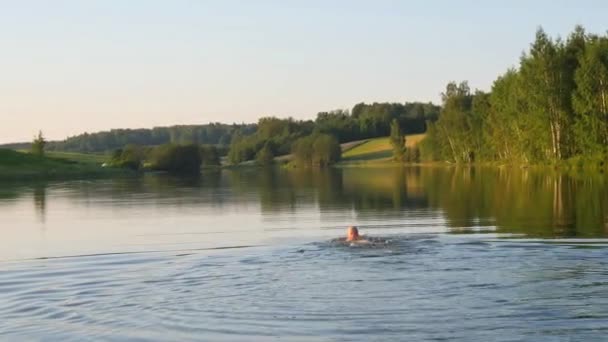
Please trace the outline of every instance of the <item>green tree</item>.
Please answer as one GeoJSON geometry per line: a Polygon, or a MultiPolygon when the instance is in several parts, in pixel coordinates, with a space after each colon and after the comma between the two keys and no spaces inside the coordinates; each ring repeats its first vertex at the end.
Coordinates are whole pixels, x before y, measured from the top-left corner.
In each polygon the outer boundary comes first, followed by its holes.
{"type": "Polygon", "coordinates": [[[314,134],[298,139],[293,145],[292,152],[295,164],[298,167],[309,167],[313,166],[318,167],[326,167],[339,161],[341,157],[341,147],[336,138],[327,134],[314,134]]]}
{"type": "Polygon", "coordinates": [[[273,164],[274,162],[274,154],[271,147],[269,142],[266,142],[263,148],[257,152],[256,157],[256,163],[259,165],[264,166],[268,166],[273,164]]]}
{"type": "Polygon", "coordinates": [[[473,160],[474,153],[473,144],[471,140],[472,132],[471,122],[469,117],[471,112],[472,102],[472,96],[467,82],[461,82],[459,85],[454,82],[450,82],[447,86],[445,91],[442,95],[443,108],[439,119],[436,124],[437,132],[435,143],[439,144],[439,152],[442,157],[446,159],[455,162],[462,162],[467,163],[473,160]]]}
{"type": "Polygon", "coordinates": [[[532,155],[539,154],[536,150],[541,151],[540,139],[535,139],[533,132],[535,127],[530,116],[523,114],[527,112],[523,94],[521,90],[521,79],[517,70],[511,68],[494,82],[490,96],[490,107],[483,124],[484,143],[487,150],[487,156],[489,160],[503,160],[513,162],[517,161],[527,163],[533,159],[532,155]]]}
{"type": "Polygon", "coordinates": [[[314,141],[312,147],[313,152],[312,159],[312,164],[316,166],[323,167],[331,165],[339,161],[341,157],[341,149],[340,145],[335,137],[327,134],[319,134],[315,136],[314,141]]]}
{"type": "Polygon", "coordinates": [[[397,119],[393,119],[391,123],[390,136],[390,142],[393,149],[393,159],[396,161],[403,161],[405,153],[406,148],[405,147],[405,137],[402,133],[399,123],[397,119]]]}
{"type": "Polygon", "coordinates": [[[33,139],[31,146],[31,150],[32,154],[39,156],[43,156],[47,142],[44,137],[42,131],[39,131],[37,136],[33,139]]]}
{"type": "Polygon", "coordinates": [[[573,103],[575,110],[575,134],[579,153],[587,154],[604,153],[608,144],[608,37],[592,37],[589,42],[584,53],[579,56],[580,67],[576,71],[575,77],[577,88],[573,97],[573,103]]]}
{"type": "Polygon", "coordinates": [[[526,100],[530,114],[537,122],[537,124],[545,127],[543,134],[536,138],[545,139],[549,141],[545,154],[546,159],[555,160],[560,160],[568,157],[572,117],[571,98],[574,87],[572,53],[567,50],[563,41],[559,40],[555,41],[548,37],[543,30],[539,29],[536,34],[536,38],[531,47],[530,52],[522,57],[521,64],[521,72],[523,89],[526,95],[526,100]]]}
{"type": "Polygon", "coordinates": [[[293,158],[294,162],[297,167],[308,167],[312,166],[314,136],[308,136],[296,140],[292,146],[292,150],[293,158]]]}

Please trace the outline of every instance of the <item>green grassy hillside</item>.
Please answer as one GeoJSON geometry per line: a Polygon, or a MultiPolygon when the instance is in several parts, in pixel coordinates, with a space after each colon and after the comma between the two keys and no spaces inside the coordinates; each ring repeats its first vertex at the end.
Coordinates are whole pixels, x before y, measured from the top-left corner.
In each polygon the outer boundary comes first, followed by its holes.
{"type": "Polygon", "coordinates": [[[62,158],[58,158],[57,154],[43,157],[7,149],[0,149],[0,180],[27,179],[62,179],[75,178],[98,177],[123,174],[126,171],[120,170],[102,168],[100,163],[92,161],[94,157],[88,157],[71,155],[72,159],[62,158]],[[78,156],[81,161],[74,160],[78,156]]]}
{"type": "MultiPolygon", "coordinates": [[[[377,138],[351,143],[355,146],[347,150],[342,155],[342,162],[378,162],[389,161],[392,156],[392,148],[388,137],[384,137],[380,138],[377,138]]],[[[414,135],[410,135],[406,136],[406,147],[411,147],[416,145],[424,138],[424,134],[418,134],[414,135]]]]}

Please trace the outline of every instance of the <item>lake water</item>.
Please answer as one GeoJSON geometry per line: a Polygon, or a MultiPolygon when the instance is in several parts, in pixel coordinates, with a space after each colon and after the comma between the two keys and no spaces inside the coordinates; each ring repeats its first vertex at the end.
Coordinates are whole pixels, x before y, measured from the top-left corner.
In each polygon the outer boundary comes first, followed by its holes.
{"type": "Polygon", "coordinates": [[[427,168],[351,168],[322,171],[235,170],[207,173],[194,180],[151,175],[136,179],[0,184],[0,340],[81,341],[85,340],[130,341],[395,341],[607,341],[608,325],[608,178],[604,175],[568,175],[530,170],[427,168]],[[350,246],[334,242],[351,223],[359,226],[362,233],[384,241],[372,246],[350,246]]]}

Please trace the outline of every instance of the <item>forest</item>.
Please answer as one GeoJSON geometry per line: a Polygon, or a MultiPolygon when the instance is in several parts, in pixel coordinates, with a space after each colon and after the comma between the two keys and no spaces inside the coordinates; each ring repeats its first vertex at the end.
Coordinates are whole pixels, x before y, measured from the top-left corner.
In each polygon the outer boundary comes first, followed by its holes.
{"type": "Polygon", "coordinates": [[[579,165],[588,164],[603,166],[607,159],[608,133],[608,36],[589,34],[579,25],[565,39],[549,37],[541,28],[536,32],[536,36],[528,51],[523,53],[518,66],[508,70],[494,81],[490,92],[476,91],[472,92],[466,82],[448,84],[442,96],[442,109],[438,121],[429,124],[427,135],[421,146],[422,158],[427,161],[447,161],[457,163],[467,163],[485,161],[521,164],[558,164],[565,161],[579,165]]]}

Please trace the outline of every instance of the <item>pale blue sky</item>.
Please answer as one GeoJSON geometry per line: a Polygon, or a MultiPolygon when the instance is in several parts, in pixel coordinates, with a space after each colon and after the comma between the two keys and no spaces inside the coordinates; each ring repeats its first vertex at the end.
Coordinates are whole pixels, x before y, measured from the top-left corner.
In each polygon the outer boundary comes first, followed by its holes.
{"type": "Polygon", "coordinates": [[[551,35],[567,35],[576,24],[582,24],[589,32],[604,33],[608,28],[608,1],[330,1],[172,1],[84,0],[62,1],[0,1],[0,142],[28,140],[41,128],[49,138],[58,139],[83,132],[125,127],[150,127],[160,125],[207,123],[211,121],[232,122],[253,122],[263,115],[312,119],[318,111],[349,107],[361,101],[439,101],[439,95],[449,80],[468,80],[472,88],[487,90],[498,75],[517,63],[522,51],[528,48],[537,27],[542,26],[551,35]]]}

